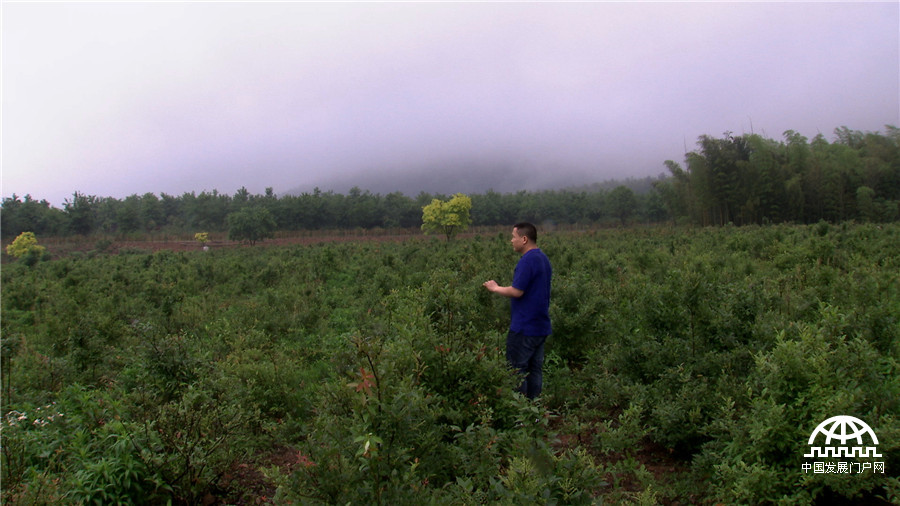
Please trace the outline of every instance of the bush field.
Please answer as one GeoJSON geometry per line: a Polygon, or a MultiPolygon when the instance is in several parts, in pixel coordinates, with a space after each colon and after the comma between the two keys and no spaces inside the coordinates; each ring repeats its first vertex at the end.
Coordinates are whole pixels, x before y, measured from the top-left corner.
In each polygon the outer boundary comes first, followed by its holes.
{"type": "Polygon", "coordinates": [[[399,504],[785,503],[800,504],[837,499],[900,502],[900,224],[826,224],[704,228],[645,228],[541,233],[538,242],[555,267],[551,311],[555,334],[548,340],[544,395],[536,405],[511,392],[516,381],[503,359],[509,302],[486,292],[480,283],[492,278],[508,285],[516,260],[506,229],[451,241],[418,236],[401,242],[366,241],[295,246],[260,246],[192,252],[141,251],[77,254],[49,261],[5,263],[2,270],[2,494],[3,503],[158,503],[399,504]],[[820,421],[838,414],[860,417],[877,433],[885,473],[817,474],[802,470],[809,435],[820,421]],[[288,462],[273,463],[275,453],[290,455],[288,462]]]}

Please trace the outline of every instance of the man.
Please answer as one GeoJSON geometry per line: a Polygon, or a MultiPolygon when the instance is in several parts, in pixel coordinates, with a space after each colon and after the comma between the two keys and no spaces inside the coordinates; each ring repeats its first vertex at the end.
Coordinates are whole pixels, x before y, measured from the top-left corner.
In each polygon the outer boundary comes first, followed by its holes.
{"type": "Polygon", "coordinates": [[[512,284],[508,286],[500,286],[495,280],[489,280],[483,284],[489,291],[510,298],[511,304],[511,319],[507,342],[506,357],[511,366],[526,376],[518,390],[531,399],[536,398],[542,391],[542,369],[544,358],[544,342],[551,333],[551,324],[549,316],[549,310],[552,270],[548,257],[537,247],[537,232],[534,224],[522,222],[515,225],[512,230],[511,242],[514,250],[521,255],[515,269],[512,284]]]}

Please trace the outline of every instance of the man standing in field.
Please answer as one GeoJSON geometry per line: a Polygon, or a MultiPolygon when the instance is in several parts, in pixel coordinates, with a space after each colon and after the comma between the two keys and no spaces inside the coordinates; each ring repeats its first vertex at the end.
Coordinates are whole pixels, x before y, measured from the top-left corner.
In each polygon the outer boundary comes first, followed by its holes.
{"type": "Polygon", "coordinates": [[[537,246],[537,231],[533,224],[524,222],[513,225],[511,242],[514,250],[521,255],[515,269],[511,286],[500,286],[494,279],[482,283],[489,291],[510,298],[511,304],[511,320],[506,346],[506,357],[511,366],[524,375],[524,381],[518,390],[531,399],[536,398],[542,391],[542,369],[544,358],[544,344],[552,329],[549,314],[552,269],[549,259],[537,246]]]}

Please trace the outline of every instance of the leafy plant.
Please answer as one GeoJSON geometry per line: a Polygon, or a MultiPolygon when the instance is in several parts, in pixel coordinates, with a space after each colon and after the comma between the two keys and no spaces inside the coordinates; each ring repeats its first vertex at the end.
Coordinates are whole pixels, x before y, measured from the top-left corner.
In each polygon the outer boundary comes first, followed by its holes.
{"type": "Polygon", "coordinates": [[[35,234],[29,231],[20,233],[6,248],[7,254],[21,260],[27,265],[33,265],[42,258],[46,250],[44,246],[38,244],[35,234]]]}
{"type": "Polygon", "coordinates": [[[474,503],[707,502],[741,503],[895,499],[900,386],[897,382],[900,230],[897,225],[828,224],[747,227],[604,229],[546,233],[541,244],[555,266],[551,310],[555,333],[548,339],[544,396],[535,404],[513,393],[516,380],[502,354],[509,306],[484,292],[482,280],[508,275],[516,258],[505,243],[506,231],[449,242],[415,236],[402,241],[347,241],[304,246],[219,249],[215,253],[163,251],[71,256],[33,264],[12,261],[1,270],[0,329],[2,337],[2,501],[13,503],[112,502],[193,504],[211,496],[227,502],[277,488],[274,502],[470,504],[474,503]],[[887,471],[851,479],[802,473],[809,432],[823,419],[839,414],[855,415],[869,423],[878,436],[887,471]]]}
{"type": "Polygon", "coordinates": [[[260,241],[274,236],[274,232],[276,228],[276,222],[270,211],[263,207],[250,206],[228,215],[227,219],[228,229],[228,236],[230,240],[247,241],[251,246],[260,241]]]}
{"type": "Polygon", "coordinates": [[[472,206],[472,200],[464,194],[458,193],[445,202],[434,198],[431,203],[423,208],[422,222],[422,229],[426,232],[439,232],[445,235],[448,241],[471,224],[470,210],[472,206]]]}

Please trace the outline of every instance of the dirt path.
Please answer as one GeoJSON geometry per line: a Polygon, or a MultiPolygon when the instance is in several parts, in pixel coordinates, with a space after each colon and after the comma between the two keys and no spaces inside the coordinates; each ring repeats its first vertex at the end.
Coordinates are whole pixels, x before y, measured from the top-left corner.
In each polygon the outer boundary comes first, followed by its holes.
{"type": "MultiPolygon", "coordinates": [[[[164,250],[177,251],[201,251],[203,246],[196,240],[182,238],[135,240],[121,240],[113,238],[75,236],[63,238],[41,238],[40,244],[45,246],[53,259],[62,258],[77,252],[85,253],[100,252],[107,254],[114,254],[139,251],[152,252],[164,250]]],[[[360,241],[396,242],[410,240],[429,240],[433,239],[444,240],[441,236],[425,235],[420,231],[411,228],[398,233],[383,231],[327,231],[320,233],[299,233],[291,235],[284,235],[256,243],[253,247],[263,248],[275,246],[304,245],[323,243],[338,243],[360,241]]],[[[207,246],[210,250],[228,248],[251,247],[250,244],[219,238],[208,241],[207,246]]],[[[496,233],[495,229],[474,231],[458,234],[457,238],[463,238],[496,233]]],[[[4,261],[10,260],[4,254],[4,261]]]]}

